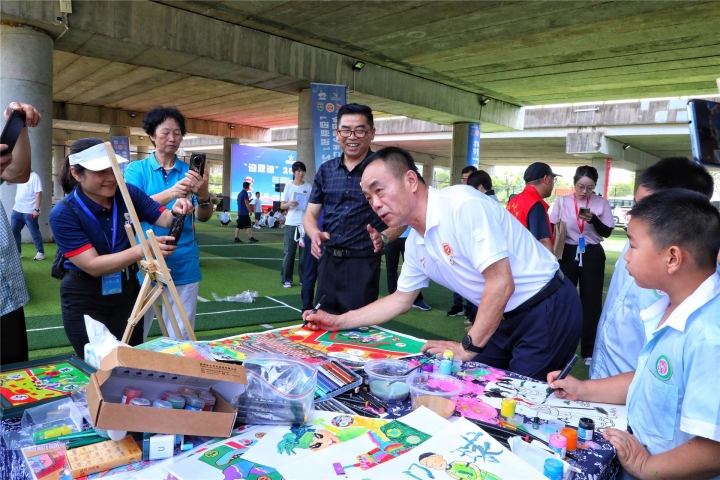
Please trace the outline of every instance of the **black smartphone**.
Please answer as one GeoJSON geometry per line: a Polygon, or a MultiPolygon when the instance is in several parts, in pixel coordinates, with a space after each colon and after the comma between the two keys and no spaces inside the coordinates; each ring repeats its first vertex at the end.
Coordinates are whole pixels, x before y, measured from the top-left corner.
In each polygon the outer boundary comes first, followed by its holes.
{"type": "Polygon", "coordinates": [[[693,158],[698,162],[702,164],[716,167],[720,166],[720,103],[698,99],[690,99],[687,106],[689,120],[690,136],[693,158]]]}
{"type": "Polygon", "coordinates": [[[172,245],[177,245],[181,236],[184,225],[185,219],[185,215],[178,215],[173,212],[173,218],[168,235],[174,237],[174,241],[169,241],[165,243],[172,245]]]}
{"type": "Polygon", "coordinates": [[[4,127],[0,136],[0,143],[8,145],[8,147],[0,153],[3,155],[11,153],[15,146],[21,132],[25,125],[26,116],[24,112],[14,110],[10,115],[4,127]]]}
{"type": "Polygon", "coordinates": [[[189,165],[190,169],[198,173],[202,178],[204,174],[205,165],[206,161],[206,154],[194,153],[191,156],[189,165]]]}
{"type": "Polygon", "coordinates": [[[585,215],[589,215],[590,213],[590,208],[580,207],[579,210],[579,214],[585,215]]]}

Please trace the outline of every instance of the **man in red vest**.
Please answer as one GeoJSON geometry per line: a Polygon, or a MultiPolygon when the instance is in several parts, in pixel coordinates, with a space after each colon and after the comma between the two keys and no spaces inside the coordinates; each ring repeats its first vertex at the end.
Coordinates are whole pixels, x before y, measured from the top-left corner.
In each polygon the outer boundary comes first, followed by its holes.
{"type": "Polygon", "coordinates": [[[548,205],[543,199],[551,196],[554,186],[554,180],[556,176],[548,165],[539,161],[530,165],[524,173],[524,179],[526,183],[525,189],[508,202],[507,209],[512,214],[530,231],[537,240],[552,252],[554,239],[553,232],[548,215],[548,205]]]}

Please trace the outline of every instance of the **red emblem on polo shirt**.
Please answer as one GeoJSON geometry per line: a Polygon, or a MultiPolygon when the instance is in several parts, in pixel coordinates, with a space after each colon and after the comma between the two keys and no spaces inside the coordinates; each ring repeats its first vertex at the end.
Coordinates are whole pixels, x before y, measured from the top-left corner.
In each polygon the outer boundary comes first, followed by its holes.
{"type": "Polygon", "coordinates": [[[448,244],[450,243],[443,243],[443,249],[446,255],[451,256],[452,256],[453,250],[452,252],[452,247],[448,244]]]}

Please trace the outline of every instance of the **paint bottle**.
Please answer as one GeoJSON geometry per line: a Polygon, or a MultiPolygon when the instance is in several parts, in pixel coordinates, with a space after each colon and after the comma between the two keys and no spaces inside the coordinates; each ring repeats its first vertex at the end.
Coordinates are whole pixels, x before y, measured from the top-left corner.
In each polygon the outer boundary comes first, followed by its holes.
{"type": "Polygon", "coordinates": [[[425,372],[432,373],[433,371],[434,364],[431,362],[430,362],[423,364],[421,367],[421,371],[425,372]]]}
{"type": "Polygon", "coordinates": [[[162,400],[167,400],[168,397],[173,396],[177,396],[178,394],[178,392],[170,390],[167,390],[163,392],[160,398],[162,400]]]}
{"type": "Polygon", "coordinates": [[[179,396],[170,396],[165,400],[171,404],[173,409],[184,409],[185,405],[185,399],[179,396]]]}
{"type": "Polygon", "coordinates": [[[595,425],[593,420],[589,418],[584,417],[580,418],[578,428],[578,438],[583,441],[592,441],[594,432],[595,425]]]}
{"type": "Polygon", "coordinates": [[[197,398],[189,398],[186,402],[184,409],[187,410],[202,411],[205,406],[205,401],[200,399],[196,397],[197,398]]]}
{"type": "Polygon", "coordinates": [[[550,449],[557,453],[562,460],[566,457],[567,443],[567,439],[563,436],[559,434],[554,434],[550,436],[549,445],[550,449]]]}
{"type": "Polygon", "coordinates": [[[515,427],[518,427],[523,425],[523,417],[520,415],[514,415],[510,417],[507,417],[507,423],[515,427]]]}
{"type": "Polygon", "coordinates": [[[563,476],[563,466],[562,462],[556,459],[546,459],[544,464],[543,475],[551,480],[562,480],[563,476]]]}
{"type": "Polygon", "coordinates": [[[125,404],[129,404],[132,399],[138,397],[142,397],[143,391],[141,388],[133,386],[128,386],[124,389],[122,398],[120,403],[125,404]]]}
{"type": "Polygon", "coordinates": [[[439,370],[440,373],[446,375],[450,375],[452,372],[453,361],[454,355],[452,351],[446,350],[443,354],[442,360],[440,361],[439,370]]]}
{"type": "Polygon", "coordinates": [[[159,400],[155,400],[152,404],[153,407],[158,408],[168,409],[172,409],[173,407],[171,403],[167,401],[158,399],[159,400]]]}
{"type": "Polygon", "coordinates": [[[574,452],[577,447],[578,435],[578,431],[573,428],[566,427],[561,430],[561,435],[565,437],[567,441],[567,452],[574,452]]]}
{"type": "Polygon", "coordinates": [[[184,399],[187,405],[188,400],[193,398],[196,399],[199,397],[196,394],[192,393],[183,393],[179,395],[184,399]]]}
{"type": "Polygon", "coordinates": [[[540,420],[538,416],[532,418],[532,429],[537,430],[539,429],[539,424],[540,420]]]}
{"type": "Polygon", "coordinates": [[[506,418],[509,418],[515,415],[516,404],[516,400],[511,398],[506,398],[501,401],[501,410],[500,415],[506,418]]]}
{"type": "Polygon", "coordinates": [[[212,394],[208,393],[202,393],[199,395],[199,399],[204,401],[205,403],[205,407],[204,405],[203,411],[213,411],[216,401],[216,399],[212,394]]]}
{"type": "Polygon", "coordinates": [[[140,397],[136,397],[136,398],[131,399],[129,404],[131,405],[138,406],[149,406],[151,405],[150,401],[144,398],[140,397]]]}
{"type": "Polygon", "coordinates": [[[182,396],[183,393],[193,394],[197,395],[197,390],[187,386],[183,386],[181,387],[180,387],[177,393],[182,396]]]}

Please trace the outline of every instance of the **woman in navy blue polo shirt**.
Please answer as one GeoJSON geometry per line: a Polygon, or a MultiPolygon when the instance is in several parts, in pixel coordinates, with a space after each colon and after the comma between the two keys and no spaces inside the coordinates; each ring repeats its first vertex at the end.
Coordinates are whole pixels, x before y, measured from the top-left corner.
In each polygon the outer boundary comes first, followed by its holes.
{"type": "MultiPolygon", "coordinates": [[[[140,245],[131,246],[124,227],[128,209],[120,192],[102,141],[98,139],[84,139],[74,143],[62,169],[69,176],[64,182],[76,182],[74,189],[52,209],[49,220],[53,235],[60,251],[64,252],[68,274],[63,278],[60,289],[62,314],[65,331],[77,355],[83,358],[84,346],[88,341],[83,315],[88,315],[106,325],[111,333],[121,339],[139,292],[136,262],[144,257],[140,245]]],[[[178,199],[170,212],[137,188],[128,184],[128,190],[139,219],[149,223],[169,227],[174,215],[186,215],[192,212],[192,205],[185,199],[178,199]]],[[[175,250],[175,246],[166,244],[174,237],[162,236],[158,238],[163,255],[168,256],[175,250]]],[[[143,326],[141,321],[133,332],[129,344],[136,345],[142,342],[143,326]]],[[[126,162],[118,158],[119,163],[126,162]]]]}

